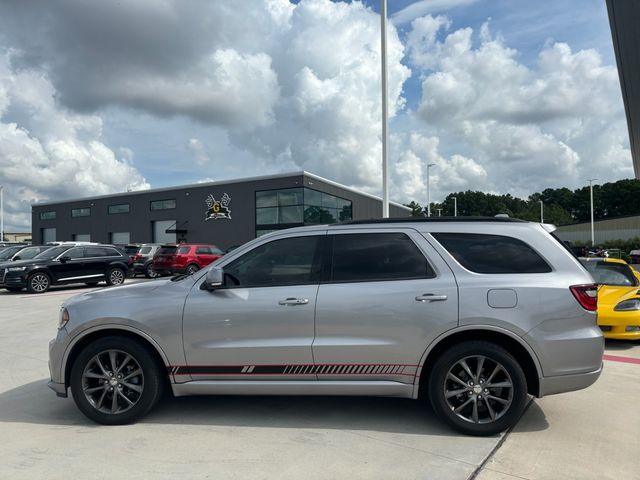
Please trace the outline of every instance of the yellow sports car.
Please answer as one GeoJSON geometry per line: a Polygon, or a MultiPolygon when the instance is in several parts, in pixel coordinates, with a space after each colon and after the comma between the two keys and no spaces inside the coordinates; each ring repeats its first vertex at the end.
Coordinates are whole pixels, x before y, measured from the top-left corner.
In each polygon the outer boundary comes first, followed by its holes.
{"type": "Polygon", "coordinates": [[[627,340],[640,339],[640,273],[628,265],[624,260],[612,258],[581,258],[582,262],[593,277],[595,281],[599,286],[598,293],[598,323],[603,332],[604,338],[627,340]]]}

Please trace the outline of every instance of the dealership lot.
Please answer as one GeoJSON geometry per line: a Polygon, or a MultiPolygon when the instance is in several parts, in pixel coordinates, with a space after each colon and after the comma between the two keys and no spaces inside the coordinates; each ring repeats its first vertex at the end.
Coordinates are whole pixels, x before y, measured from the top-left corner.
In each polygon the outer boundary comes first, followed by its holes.
{"type": "Polygon", "coordinates": [[[47,343],[55,334],[59,304],[68,297],[92,289],[64,287],[39,295],[0,293],[0,425],[4,440],[0,446],[0,478],[57,478],[121,476],[128,478],[263,478],[323,478],[526,479],[588,478],[635,479],[639,476],[640,418],[637,414],[640,395],[640,345],[619,342],[607,344],[605,370],[599,381],[589,389],[532,401],[516,428],[506,436],[487,438],[466,437],[453,432],[439,422],[425,404],[404,399],[275,397],[213,397],[168,399],[140,423],[124,427],[105,427],[92,424],[77,410],[71,398],[59,399],[47,387],[47,343]]]}

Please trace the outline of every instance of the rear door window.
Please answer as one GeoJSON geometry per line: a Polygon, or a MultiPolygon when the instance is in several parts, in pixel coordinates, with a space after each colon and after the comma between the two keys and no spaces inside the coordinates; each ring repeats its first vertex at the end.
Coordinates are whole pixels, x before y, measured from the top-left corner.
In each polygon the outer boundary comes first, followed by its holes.
{"type": "Polygon", "coordinates": [[[211,255],[212,253],[209,247],[204,246],[200,246],[196,248],[196,254],[201,255],[211,255]]]}
{"type": "Polygon", "coordinates": [[[405,233],[363,233],[361,234],[341,234],[333,235],[333,247],[331,281],[336,282],[355,282],[428,278],[434,277],[435,273],[424,255],[412,240],[405,233]]]}
{"type": "Polygon", "coordinates": [[[471,272],[486,274],[508,274],[547,273],[553,271],[548,263],[530,246],[521,240],[511,237],[497,235],[458,233],[432,233],[431,235],[452,255],[458,263],[471,272]]]}
{"type": "Polygon", "coordinates": [[[180,255],[188,254],[190,251],[191,247],[186,246],[182,246],[177,249],[177,254],[182,254],[180,255]]]}

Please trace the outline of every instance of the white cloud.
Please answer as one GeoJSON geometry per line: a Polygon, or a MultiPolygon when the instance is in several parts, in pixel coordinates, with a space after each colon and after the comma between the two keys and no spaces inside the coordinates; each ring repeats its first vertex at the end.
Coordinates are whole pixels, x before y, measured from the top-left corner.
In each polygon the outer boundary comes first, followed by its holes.
{"type": "Polygon", "coordinates": [[[195,138],[191,138],[188,143],[188,147],[194,157],[195,163],[200,166],[203,166],[209,163],[210,159],[207,154],[205,148],[203,144],[199,139],[195,138]]]}
{"type": "Polygon", "coordinates": [[[11,53],[6,53],[0,57],[0,184],[5,186],[6,214],[7,229],[28,229],[31,218],[30,202],[77,196],[105,194],[120,191],[149,188],[148,184],[131,163],[131,152],[124,151],[120,158],[101,141],[101,120],[98,116],[74,114],[58,107],[54,101],[55,92],[50,82],[42,73],[31,70],[12,71],[10,67],[11,53]]]}
{"type": "MultiPolygon", "coordinates": [[[[407,46],[411,63],[422,71],[422,98],[416,114],[430,134],[447,139],[447,151],[453,150],[470,157],[488,173],[485,180],[480,179],[474,188],[525,195],[544,188],[564,186],[577,187],[594,174],[605,181],[633,175],[616,67],[602,64],[601,56],[594,50],[572,51],[567,44],[550,42],[542,48],[534,65],[527,66],[519,62],[519,52],[507,46],[499,36],[491,36],[487,22],[476,36],[470,27],[448,32],[451,23],[446,17],[427,17],[414,20],[407,38],[407,46]]],[[[444,185],[438,185],[445,195],[444,185]]]]}
{"type": "Polygon", "coordinates": [[[426,15],[427,14],[447,11],[459,7],[465,7],[477,2],[479,0],[419,0],[410,4],[403,9],[393,14],[391,18],[392,22],[397,25],[401,25],[410,22],[415,19],[426,15]]]}

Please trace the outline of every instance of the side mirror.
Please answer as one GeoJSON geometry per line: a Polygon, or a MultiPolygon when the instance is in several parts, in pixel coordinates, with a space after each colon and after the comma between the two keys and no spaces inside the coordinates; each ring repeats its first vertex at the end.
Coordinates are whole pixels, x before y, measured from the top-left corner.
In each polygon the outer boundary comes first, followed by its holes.
{"type": "Polygon", "coordinates": [[[207,273],[205,279],[200,288],[203,290],[213,291],[223,286],[224,273],[222,268],[216,267],[211,267],[207,273]]]}
{"type": "Polygon", "coordinates": [[[12,260],[15,261],[21,260],[21,257],[19,255],[15,255],[17,256],[14,256],[12,260]]]}
{"type": "Polygon", "coordinates": [[[59,259],[61,263],[65,263],[70,260],[70,257],[68,256],[61,256],[63,257],[59,257],[61,258],[59,259]]]}

